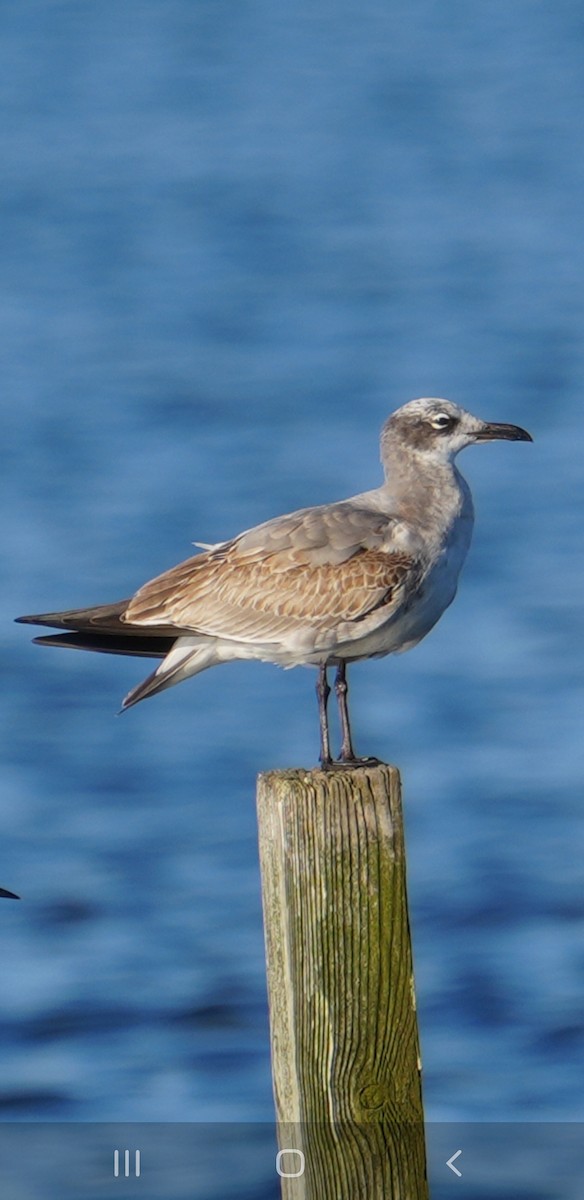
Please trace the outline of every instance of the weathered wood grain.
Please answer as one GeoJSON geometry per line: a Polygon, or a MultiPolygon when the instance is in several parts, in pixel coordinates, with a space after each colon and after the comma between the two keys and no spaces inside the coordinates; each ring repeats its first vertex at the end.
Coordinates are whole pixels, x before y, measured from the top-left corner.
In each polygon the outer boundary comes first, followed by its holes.
{"type": "MultiPolygon", "coordinates": [[[[425,1200],[427,1193],[419,1050],[407,902],[400,777],[395,767],[381,766],[334,772],[291,770],[265,773],[258,781],[258,811],[274,1084],[280,1148],[294,1147],[304,1152],[306,1168],[301,1178],[281,1180],[283,1200],[425,1200]]],[[[299,1156],[283,1156],[282,1169],[297,1171],[299,1156]]]]}

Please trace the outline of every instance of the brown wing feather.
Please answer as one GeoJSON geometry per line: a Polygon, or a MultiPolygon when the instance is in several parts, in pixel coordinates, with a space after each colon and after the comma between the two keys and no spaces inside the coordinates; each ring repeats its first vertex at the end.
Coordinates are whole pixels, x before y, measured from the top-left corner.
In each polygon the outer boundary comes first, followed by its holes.
{"type": "Polygon", "coordinates": [[[416,565],[412,557],[404,553],[387,553],[378,549],[362,549],[343,563],[309,563],[304,551],[287,550],[277,553],[241,556],[235,542],[218,550],[194,557],[144,585],[131,600],[121,619],[138,627],[170,625],[209,635],[253,641],[270,640],[300,627],[331,628],[341,623],[361,621],[374,610],[392,602],[407,576],[411,577],[416,565]]]}

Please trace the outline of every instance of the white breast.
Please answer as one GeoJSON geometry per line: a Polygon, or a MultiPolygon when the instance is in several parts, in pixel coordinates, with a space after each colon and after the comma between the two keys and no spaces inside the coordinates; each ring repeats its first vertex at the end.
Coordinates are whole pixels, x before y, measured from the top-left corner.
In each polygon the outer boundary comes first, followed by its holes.
{"type": "Polygon", "coordinates": [[[406,600],[399,612],[384,625],[373,631],[358,642],[343,648],[348,658],[370,657],[403,652],[413,647],[430,631],[453,600],[456,594],[459,575],[471,542],[474,518],[471,493],[466,482],[459,476],[457,481],[459,502],[448,526],[437,529],[435,538],[427,539],[425,547],[428,569],[419,587],[409,602],[406,600]]]}

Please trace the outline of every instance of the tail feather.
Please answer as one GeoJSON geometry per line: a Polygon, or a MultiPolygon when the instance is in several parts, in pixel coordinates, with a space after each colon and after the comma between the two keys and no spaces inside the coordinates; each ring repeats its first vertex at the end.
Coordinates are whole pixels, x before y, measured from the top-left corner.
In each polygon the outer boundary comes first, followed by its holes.
{"type": "Polygon", "coordinates": [[[122,614],[129,604],[129,598],[113,604],[96,606],[81,609],[67,610],[56,612],[24,615],[15,619],[17,623],[41,625],[68,630],[88,630],[127,631],[120,619],[122,614]]]}
{"type": "Polygon", "coordinates": [[[46,645],[55,647],[79,649],[111,654],[157,658],[164,658],[171,648],[177,637],[155,637],[147,634],[143,637],[108,634],[94,634],[77,631],[67,633],[47,635],[33,639],[34,644],[46,645]]]}
{"type": "Polygon", "coordinates": [[[127,599],[113,604],[96,606],[77,610],[68,610],[60,612],[26,615],[16,618],[17,623],[40,625],[70,631],[85,632],[89,634],[106,634],[123,636],[127,638],[136,637],[178,637],[182,632],[189,633],[175,626],[163,624],[146,628],[142,625],[124,621],[123,616],[131,600],[127,599]]]}
{"type": "Polygon", "coordinates": [[[217,654],[215,641],[210,639],[203,644],[200,639],[180,637],[156,670],[126,695],[122,703],[122,712],[145,699],[171,687],[185,679],[210,667],[221,661],[217,654]]]}
{"type": "Polygon", "coordinates": [[[17,618],[18,623],[42,625],[64,630],[64,633],[47,635],[33,639],[39,644],[95,651],[104,653],[163,658],[162,664],[152,674],[128,693],[122,704],[122,711],[155,694],[223,660],[217,653],[216,640],[172,626],[144,626],[128,623],[122,619],[129,602],[125,600],[113,605],[105,605],[84,609],[24,616],[17,618]]]}

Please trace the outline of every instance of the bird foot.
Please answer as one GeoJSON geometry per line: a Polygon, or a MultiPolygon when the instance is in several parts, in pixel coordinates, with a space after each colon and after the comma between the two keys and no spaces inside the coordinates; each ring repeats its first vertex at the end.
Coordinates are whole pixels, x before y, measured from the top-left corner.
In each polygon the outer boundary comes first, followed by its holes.
{"type": "Polygon", "coordinates": [[[324,771],[331,771],[350,770],[360,768],[369,768],[381,765],[381,760],[375,757],[365,757],[363,758],[354,757],[344,759],[320,761],[320,769],[324,771]]]}

